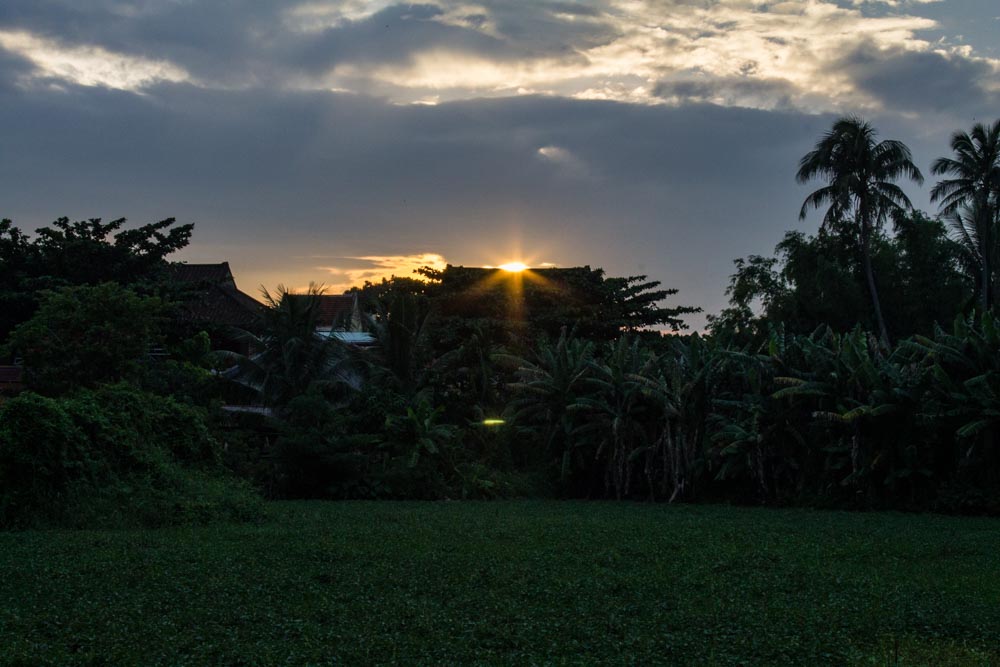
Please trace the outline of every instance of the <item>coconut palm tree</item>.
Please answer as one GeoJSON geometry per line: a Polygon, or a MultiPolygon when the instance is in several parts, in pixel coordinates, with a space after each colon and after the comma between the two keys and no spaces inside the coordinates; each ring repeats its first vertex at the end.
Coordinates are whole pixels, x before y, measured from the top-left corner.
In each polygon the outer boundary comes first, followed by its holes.
{"type": "Polygon", "coordinates": [[[407,396],[413,396],[424,384],[427,369],[431,364],[432,350],[429,343],[429,305],[425,298],[410,293],[395,292],[386,296],[383,302],[374,304],[374,313],[366,315],[367,327],[375,338],[377,351],[371,367],[375,374],[381,377],[381,381],[393,386],[407,396]]]}
{"type": "Polygon", "coordinates": [[[284,286],[279,286],[276,295],[262,289],[265,306],[261,313],[258,325],[259,335],[241,330],[240,337],[249,342],[253,354],[247,355],[224,351],[214,353],[219,362],[233,365],[227,374],[238,384],[250,390],[267,406],[282,410],[291,399],[303,394],[311,387],[325,384],[329,385],[352,384],[354,375],[349,368],[349,356],[346,346],[334,337],[322,335],[316,331],[320,295],[324,292],[321,286],[311,284],[305,295],[292,295],[284,286]]]}
{"type": "Polygon", "coordinates": [[[808,195],[801,207],[799,217],[805,219],[808,209],[828,206],[823,222],[824,227],[836,232],[852,236],[859,245],[862,265],[882,343],[889,346],[889,336],[882,312],[872,266],[871,247],[873,237],[889,215],[912,207],[911,202],[895,182],[901,177],[907,177],[920,184],[923,180],[922,174],[913,162],[911,152],[904,143],[894,140],[877,141],[877,132],[871,124],[856,116],[849,116],[838,119],[811,151],[801,159],[796,177],[798,183],[805,183],[815,178],[822,178],[827,184],[808,195]]]}
{"type": "Polygon", "coordinates": [[[941,201],[941,213],[947,216],[963,244],[974,247],[978,263],[979,297],[984,311],[992,307],[993,297],[992,274],[997,251],[998,228],[1000,221],[1000,119],[991,125],[975,124],[970,133],[959,131],[953,134],[950,145],[955,154],[954,158],[940,157],[932,165],[933,174],[953,176],[937,183],[931,191],[931,201],[941,201]]]}
{"type": "Polygon", "coordinates": [[[989,240],[994,231],[988,212],[983,211],[981,206],[974,205],[960,208],[944,215],[944,220],[950,229],[953,240],[957,243],[959,266],[973,281],[975,288],[975,299],[979,301],[984,310],[990,306],[993,290],[990,286],[992,280],[987,274],[995,264],[996,249],[990,249],[989,240]]]}

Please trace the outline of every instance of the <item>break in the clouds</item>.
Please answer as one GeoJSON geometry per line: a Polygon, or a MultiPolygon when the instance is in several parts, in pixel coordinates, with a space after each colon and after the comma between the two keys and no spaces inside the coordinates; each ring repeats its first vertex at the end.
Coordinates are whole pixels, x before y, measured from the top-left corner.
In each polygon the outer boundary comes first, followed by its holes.
{"type": "Polygon", "coordinates": [[[443,270],[447,265],[447,261],[440,254],[424,252],[410,255],[347,257],[316,258],[330,261],[316,268],[328,275],[328,281],[322,285],[332,292],[341,292],[353,286],[359,286],[367,282],[376,283],[394,276],[412,277],[416,270],[426,267],[437,270],[443,270]]]}
{"type": "Polygon", "coordinates": [[[65,83],[86,86],[101,86],[115,89],[138,90],[160,82],[180,82],[189,80],[189,75],[182,69],[166,61],[149,60],[140,56],[133,56],[111,52],[98,45],[69,45],[24,31],[0,31],[0,48],[23,58],[32,65],[31,69],[22,72],[20,82],[28,86],[36,82],[65,83]]]}
{"type": "MultiPolygon", "coordinates": [[[[242,285],[327,283],[333,289],[394,273],[405,276],[417,263],[491,264],[517,260],[602,266],[616,274],[645,273],[681,290],[682,302],[718,310],[733,257],[769,251],[785,229],[794,228],[804,190],[794,185],[795,164],[837,113],[860,112],[875,121],[885,135],[909,142],[924,167],[946,151],[949,132],[998,113],[1000,78],[992,0],[929,2],[917,0],[578,0],[429,0],[425,2],[236,0],[3,0],[0,11],[0,213],[31,229],[60,216],[129,216],[138,223],[171,215],[197,224],[194,243],[184,256],[194,262],[230,260],[242,285]]],[[[926,206],[926,194],[910,189],[910,197],[926,206]]]]}

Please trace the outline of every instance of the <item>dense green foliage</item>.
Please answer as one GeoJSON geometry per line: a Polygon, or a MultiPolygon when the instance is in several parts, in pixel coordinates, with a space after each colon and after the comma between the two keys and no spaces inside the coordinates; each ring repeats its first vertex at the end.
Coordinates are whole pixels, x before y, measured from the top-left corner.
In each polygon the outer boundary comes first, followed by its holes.
{"type": "Polygon", "coordinates": [[[235,479],[223,468],[221,447],[211,431],[219,419],[215,413],[220,392],[205,365],[208,341],[205,334],[182,340],[171,322],[168,297],[181,291],[169,283],[165,256],[187,244],[192,225],[174,226],[173,219],[125,230],[124,220],[72,222],[62,218],[30,239],[8,221],[0,222],[0,329],[6,335],[5,356],[23,359],[25,392],[0,404],[0,526],[152,526],[222,519],[251,519],[260,515],[260,498],[245,483],[235,479]]]}
{"type": "MultiPolygon", "coordinates": [[[[727,291],[731,304],[717,316],[710,317],[713,336],[737,345],[764,342],[771,326],[779,323],[788,332],[807,334],[824,325],[838,331],[847,331],[859,324],[872,331],[878,326],[870,309],[862,272],[855,259],[857,246],[851,241],[822,230],[817,235],[807,236],[799,232],[788,232],[775,249],[775,257],[750,256],[738,260],[727,291]]],[[[871,240],[872,266],[883,289],[879,297],[891,337],[898,338],[932,334],[935,323],[950,323],[958,315],[968,312],[974,300],[976,279],[961,244],[949,238],[945,224],[918,213],[896,217],[893,236],[877,231],[871,240]]]]}
{"type": "Polygon", "coordinates": [[[250,519],[260,514],[259,502],[248,488],[223,474],[218,445],[209,432],[204,411],[181,404],[169,398],[144,393],[124,384],[107,385],[95,391],[81,390],[64,399],[51,399],[27,392],[0,406],[0,526],[63,525],[153,526],[221,518],[250,519]]]}
{"type": "MultiPolygon", "coordinates": [[[[646,276],[607,277],[602,269],[592,269],[588,266],[568,268],[542,268],[519,272],[449,265],[442,271],[425,269],[420,272],[428,281],[424,282],[408,278],[395,278],[376,284],[367,283],[359,292],[375,323],[380,323],[401,305],[398,300],[405,295],[413,298],[408,308],[421,324],[430,316],[426,333],[436,353],[448,352],[476,337],[486,345],[499,345],[518,350],[527,350],[539,339],[555,339],[563,328],[572,328],[585,338],[596,340],[613,340],[623,333],[631,333],[652,328],[680,331],[686,328],[682,317],[702,310],[687,306],[668,306],[662,302],[678,293],[676,289],[661,289],[659,281],[649,281],[646,276]]],[[[416,334],[418,328],[415,319],[408,328],[416,334]]]]}
{"type": "Polygon", "coordinates": [[[951,517],[597,503],[299,503],[272,504],[273,519],[260,526],[232,525],[140,531],[27,532],[0,534],[0,664],[67,665],[100,663],[158,665],[195,664],[669,664],[702,665],[845,664],[982,665],[1000,662],[1000,540],[993,521],[951,517]]]}
{"type": "Polygon", "coordinates": [[[316,334],[319,303],[316,298],[321,292],[317,286],[311,286],[306,294],[293,296],[282,286],[276,295],[264,292],[266,308],[262,309],[258,328],[261,333],[240,332],[240,337],[249,341],[253,354],[245,355],[227,351],[218,351],[213,355],[218,362],[234,364],[234,377],[249,396],[254,397],[262,404],[281,410],[292,400],[310,389],[326,388],[345,378],[346,369],[343,365],[345,350],[336,339],[316,334]]]}
{"type": "Polygon", "coordinates": [[[29,319],[36,309],[43,290],[78,285],[97,285],[108,282],[133,287],[145,293],[163,292],[167,256],[188,244],[194,225],[176,225],[173,218],[133,228],[124,228],[125,218],[105,223],[98,219],[71,222],[68,218],[59,218],[51,226],[38,229],[31,238],[7,219],[0,220],[0,344],[16,325],[29,319]]]}
{"type": "MultiPolygon", "coordinates": [[[[949,235],[945,222],[912,210],[896,179],[921,177],[906,147],[897,141],[877,142],[874,128],[856,117],[839,120],[800,164],[799,180],[825,179],[801,208],[825,207],[823,224],[815,237],[790,232],[777,247],[777,257],[739,259],[730,287],[731,307],[712,320],[709,336],[662,336],[642,329],[650,324],[671,325],[691,309],[656,305],[672,293],[640,278],[610,279],[588,268],[517,273],[458,267],[423,272],[429,282],[395,278],[361,290],[377,345],[373,350],[336,349],[325,365],[354,380],[332,388],[328,380],[298,386],[299,413],[271,426],[278,434],[269,472],[256,470],[266,487],[285,497],[488,497],[521,493],[594,498],[682,500],[1000,513],[1000,457],[995,439],[994,361],[1000,354],[997,319],[981,301],[985,234],[949,235]],[[504,418],[500,425],[484,426],[486,418],[504,418]]],[[[958,162],[938,161],[933,170],[966,178],[937,184],[947,213],[965,205],[970,197],[993,207],[992,134],[976,127],[972,139],[955,135],[958,162]],[[962,152],[971,141],[974,157],[962,152]]]]}
{"type": "MultiPolygon", "coordinates": [[[[989,313],[976,322],[959,317],[950,332],[938,327],[933,336],[908,338],[888,349],[859,327],[842,335],[824,327],[809,335],[774,330],[761,345],[738,348],[698,335],[649,343],[636,336],[599,344],[566,332],[521,358],[497,346],[485,352],[478,341],[435,358],[416,341],[393,345],[386,332],[382,348],[363,351],[340,350],[340,367],[356,368],[365,378],[360,383],[319,383],[287,402],[269,428],[274,435],[264,467],[254,472],[259,484],[281,497],[465,498],[533,494],[672,500],[726,499],[741,502],[1000,513],[1000,465],[991,414],[1000,414],[997,357],[1000,323],[989,313]],[[403,353],[428,355],[418,369],[393,357],[403,353]],[[500,425],[484,425],[484,417],[503,417],[500,425]]],[[[391,335],[420,337],[406,327],[391,335]]]]}
{"type": "Polygon", "coordinates": [[[25,384],[32,389],[48,395],[58,395],[77,388],[92,387],[105,383],[138,378],[150,348],[157,342],[160,321],[164,318],[164,306],[157,297],[139,297],[135,292],[114,283],[103,283],[95,286],[77,286],[42,292],[40,306],[32,317],[15,328],[8,341],[8,348],[23,358],[25,366],[25,384]]]}

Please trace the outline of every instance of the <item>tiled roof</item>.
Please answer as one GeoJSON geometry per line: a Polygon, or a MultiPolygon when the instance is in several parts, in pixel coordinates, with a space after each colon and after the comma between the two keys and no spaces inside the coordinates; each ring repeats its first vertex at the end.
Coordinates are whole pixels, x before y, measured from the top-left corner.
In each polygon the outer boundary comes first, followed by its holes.
{"type": "Polygon", "coordinates": [[[228,261],[216,264],[171,264],[171,270],[176,281],[191,284],[197,291],[193,292],[185,302],[183,308],[188,318],[197,321],[246,328],[253,324],[263,305],[237,288],[228,261]]]}
{"type": "Polygon", "coordinates": [[[235,281],[227,261],[216,264],[200,264],[172,263],[169,268],[175,280],[187,283],[205,283],[226,285],[235,289],[235,281]]]}
{"type": "MultiPolygon", "coordinates": [[[[356,297],[352,295],[320,295],[312,297],[318,299],[318,310],[316,322],[317,328],[324,328],[328,329],[341,326],[349,326],[354,310],[356,297]]],[[[294,295],[290,294],[286,297],[297,298],[309,298],[310,295],[294,295]]]]}
{"type": "Polygon", "coordinates": [[[183,308],[189,318],[193,320],[246,328],[254,323],[261,308],[262,304],[246,294],[235,288],[228,288],[218,285],[212,285],[184,303],[183,308]]]}

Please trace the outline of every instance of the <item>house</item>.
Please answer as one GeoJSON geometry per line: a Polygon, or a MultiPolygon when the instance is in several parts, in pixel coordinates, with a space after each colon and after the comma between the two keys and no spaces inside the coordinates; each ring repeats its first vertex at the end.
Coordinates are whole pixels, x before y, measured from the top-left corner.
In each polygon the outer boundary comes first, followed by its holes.
{"type": "Polygon", "coordinates": [[[354,346],[363,347],[375,344],[375,338],[369,333],[364,331],[357,293],[353,294],[333,295],[322,294],[318,295],[304,295],[288,294],[284,298],[299,299],[313,298],[317,300],[316,332],[326,337],[332,337],[354,346]]]}
{"type": "Polygon", "coordinates": [[[206,330],[211,337],[213,349],[226,349],[246,353],[247,344],[239,339],[238,330],[254,330],[263,305],[252,297],[238,289],[228,262],[214,264],[198,264],[176,263],[170,265],[171,278],[184,290],[181,296],[181,318],[195,327],[206,330]]]}

